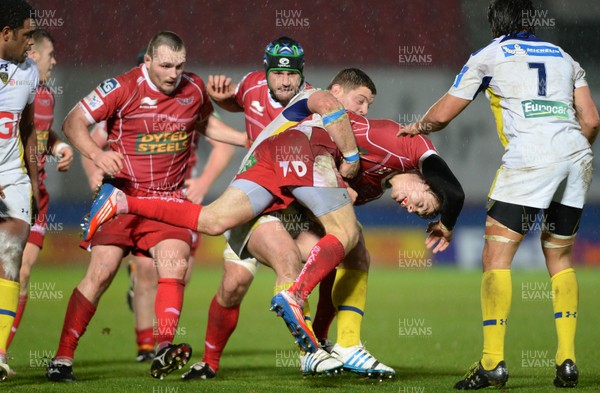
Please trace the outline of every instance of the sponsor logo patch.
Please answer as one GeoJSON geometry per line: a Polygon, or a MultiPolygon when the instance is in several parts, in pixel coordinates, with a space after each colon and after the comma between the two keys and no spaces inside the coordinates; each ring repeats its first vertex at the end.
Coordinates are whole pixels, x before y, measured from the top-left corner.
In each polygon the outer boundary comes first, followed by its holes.
{"type": "Polygon", "coordinates": [[[263,116],[264,111],[265,107],[260,105],[259,101],[254,100],[254,101],[251,102],[250,109],[253,112],[259,115],[259,116],[263,116]]]}
{"type": "Polygon", "coordinates": [[[87,95],[84,99],[84,101],[89,108],[93,111],[97,110],[99,108],[104,104],[103,102],[96,92],[94,91],[87,95]]]}
{"type": "Polygon", "coordinates": [[[186,97],[176,98],[176,100],[179,104],[184,105],[189,105],[193,103],[194,101],[194,97],[192,96],[188,96],[190,97],[186,97]]]}
{"type": "Polygon", "coordinates": [[[173,132],[169,132],[149,133],[139,134],[136,141],[136,152],[140,154],[169,154],[181,152],[188,149],[190,134],[185,131],[177,131],[173,132]]]}
{"type": "Polygon", "coordinates": [[[119,82],[116,79],[112,78],[105,81],[98,86],[98,89],[102,97],[105,97],[120,86],[119,82]]]}
{"type": "Polygon", "coordinates": [[[562,52],[558,48],[551,46],[536,46],[521,44],[509,44],[501,46],[505,57],[518,56],[532,56],[559,57],[563,57],[562,52]]]}
{"type": "Polygon", "coordinates": [[[153,109],[158,107],[156,105],[158,100],[156,99],[152,99],[149,97],[143,97],[140,101],[140,108],[149,109],[153,109]]]}
{"type": "Polygon", "coordinates": [[[549,116],[567,119],[569,117],[568,112],[569,108],[567,104],[560,102],[556,101],[538,100],[527,100],[522,102],[523,111],[525,118],[549,117],[549,116]]]}

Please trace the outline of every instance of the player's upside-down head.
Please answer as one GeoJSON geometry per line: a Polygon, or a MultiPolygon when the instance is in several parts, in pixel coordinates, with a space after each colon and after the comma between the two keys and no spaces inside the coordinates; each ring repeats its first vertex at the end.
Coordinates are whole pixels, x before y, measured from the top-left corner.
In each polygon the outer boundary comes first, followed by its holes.
{"type": "Polygon", "coordinates": [[[390,196],[395,200],[410,213],[414,213],[421,217],[426,219],[435,217],[439,213],[442,203],[441,197],[435,194],[421,174],[416,172],[398,174],[391,178],[389,182],[392,188],[390,196]]]}

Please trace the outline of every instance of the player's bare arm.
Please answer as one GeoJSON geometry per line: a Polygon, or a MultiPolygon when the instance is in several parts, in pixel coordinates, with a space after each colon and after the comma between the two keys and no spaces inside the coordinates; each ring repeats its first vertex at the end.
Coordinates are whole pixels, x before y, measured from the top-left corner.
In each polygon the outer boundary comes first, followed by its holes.
{"type": "Polygon", "coordinates": [[[48,142],[46,154],[49,154],[60,159],[57,163],[56,170],[60,172],[64,172],[68,171],[74,159],[74,154],[72,149],[69,145],[62,141],[54,130],[50,129],[48,136],[48,142]]]}
{"type": "Polygon", "coordinates": [[[36,149],[37,147],[37,139],[34,127],[34,104],[27,104],[23,110],[21,119],[19,125],[20,136],[25,151],[24,158],[24,162],[31,182],[33,203],[33,212],[32,217],[38,212],[39,204],[39,190],[38,173],[36,149]]]}
{"type": "Polygon", "coordinates": [[[203,171],[198,177],[185,180],[186,194],[186,198],[194,203],[200,204],[210,188],[216,180],[228,166],[235,154],[235,149],[232,145],[215,141],[210,139],[207,139],[211,145],[212,149],[203,171]]]}
{"type": "Polygon", "coordinates": [[[410,124],[400,130],[397,135],[410,135],[427,134],[438,131],[443,129],[471,103],[471,101],[456,97],[447,93],[435,103],[419,121],[410,124]]]}
{"type": "Polygon", "coordinates": [[[231,83],[232,79],[224,75],[209,75],[207,86],[207,93],[218,106],[230,112],[240,112],[244,109],[235,102],[235,92],[236,86],[232,86],[231,83]]]}
{"type": "Polygon", "coordinates": [[[121,153],[113,151],[103,151],[93,140],[89,135],[88,128],[91,124],[87,119],[83,111],[79,106],[75,106],[67,116],[63,124],[63,132],[72,145],[85,157],[91,159],[95,165],[105,173],[111,175],[115,175],[120,172],[123,166],[123,157],[121,153]]]}
{"type": "Polygon", "coordinates": [[[580,125],[583,134],[588,140],[590,144],[593,144],[597,136],[600,126],[600,118],[595,104],[591,95],[591,92],[588,86],[582,86],[574,90],[574,106],[576,111],[576,115],[580,125]]]}
{"type": "Polygon", "coordinates": [[[344,157],[343,161],[339,168],[340,174],[346,178],[352,178],[356,176],[360,167],[360,159],[356,142],[350,123],[349,119],[343,106],[332,94],[326,91],[318,91],[310,95],[307,104],[309,110],[313,113],[318,113],[322,117],[325,130],[327,131],[344,157]]]}
{"type": "MultiPolygon", "coordinates": [[[[90,188],[93,191],[102,184],[104,174],[102,170],[95,166],[92,160],[84,156],[81,156],[81,160],[82,166],[87,177],[90,188]]],[[[91,129],[90,136],[100,149],[104,150],[108,144],[106,132],[97,124],[91,129]]]]}
{"type": "Polygon", "coordinates": [[[213,114],[211,114],[208,119],[209,120],[199,122],[196,127],[196,130],[202,134],[216,141],[225,143],[236,146],[247,147],[248,141],[246,133],[241,132],[229,126],[213,114]]]}

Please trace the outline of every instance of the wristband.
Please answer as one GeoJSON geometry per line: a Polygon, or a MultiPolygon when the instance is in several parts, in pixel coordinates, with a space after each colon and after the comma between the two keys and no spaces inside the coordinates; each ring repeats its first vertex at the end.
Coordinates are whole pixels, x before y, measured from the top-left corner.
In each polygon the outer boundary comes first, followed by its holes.
{"type": "Polygon", "coordinates": [[[357,149],[354,150],[348,153],[343,153],[343,156],[345,161],[350,163],[358,161],[361,158],[357,149]]]}
{"type": "Polygon", "coordinates": [[[341,109],[323,116],[322,120],[324,127],[326,127],[333,122],[337,120],[341,117],[346,114],[346,110],[342,107],[341,109]]]}
{"type": "Polygon", "coordinates": [[[58,157],[60,154],[57,153],[65,147],[71,148],[69,147],[71,146],[64,142],[59,142],[54,148],[52,156],[58,157]]]}
{"type": "Polygon", "coordinates": [[[451,229],[450,229],[444,225],[441,221],[440,219],[439,225],[440,223],[440,228],[445,231],[451,232],[453,230],[451,229]]]}

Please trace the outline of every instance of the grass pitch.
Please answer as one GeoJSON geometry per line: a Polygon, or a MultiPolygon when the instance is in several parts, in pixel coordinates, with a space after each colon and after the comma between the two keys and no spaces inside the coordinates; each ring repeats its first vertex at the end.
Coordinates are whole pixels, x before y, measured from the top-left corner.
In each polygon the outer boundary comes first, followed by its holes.
{"type": "MultiPolygon", "coordinates": [[[[347,372],[337,377],[302,377],[298,370],[297,352],[284,323],[268,310],[274,274],[266,268],[261,268],[242,306],[239,324],[225,351],[217,378],[209,381],[182,381],[178,371],[161,381],[149,377],[149,363],[140,364],[133,361],[136,352],[133,316],[124,302],[128,279],[123,268],[101,301],[98,311],[77,349],[74,370],[79,382],[68,384],[49,383],[45,377],[44,362],[56,352],[67,302],[72,290],[84,274],[84,267],[35,266],[31,282],[30,298],[22,324],[9,353],[10,364],[19,375],[0,385],[4,392],[137,392],[160,393],[207,392],[384,392],[408,393],[452,391],[452,386],[481,355],[481,322],[479,298],[480,272],[433,267],[419,270],[395,269],[374,269],[369,276],[369,297],[362,335],[367,348],[383,362],[395,368],[398,373],[396,379],[380,382],[362,378],[347,372]]],[[[545,272],[516,271],[513,275],[513,303],[507,336],[506,357],[510,378],[505,390],[513,392],[553,392],[555,337],[549,280],[545,272]]],[[[580,303],[577,339],[577,362],[580,369],[579,390],[598,391],[600,387],[598,328],[600,316],[597,312],[600,271],[579,269],[580,303]]],[[[207,269],[198,264],[187,288],[183,314],[176,341],[190,343],[194,350],[192,362],[199,361],[202,353],[208,305],[219,283],[221,270],[207,269]]],[[[335,322],[330,334],[335,338],[335,322]]]]}

